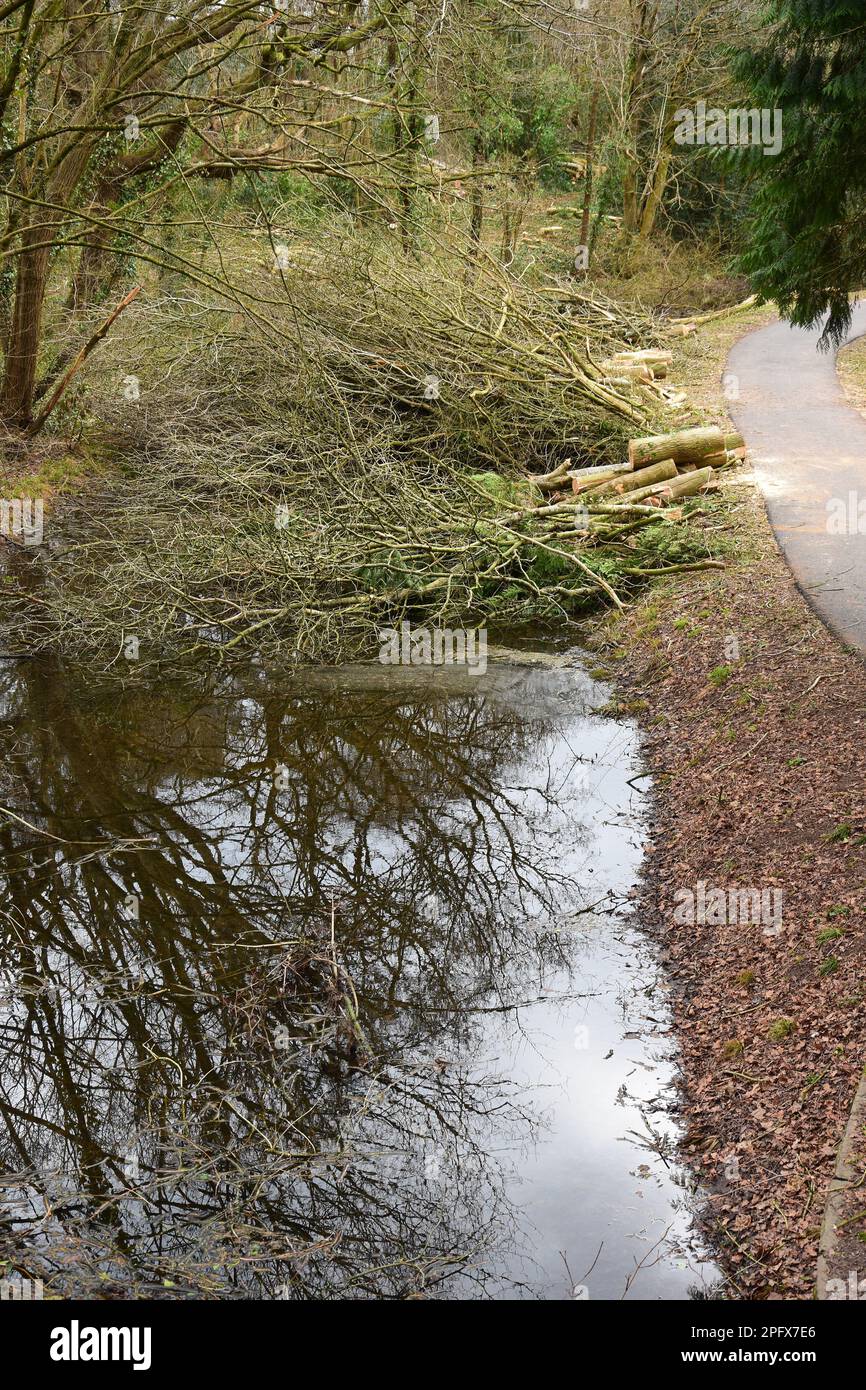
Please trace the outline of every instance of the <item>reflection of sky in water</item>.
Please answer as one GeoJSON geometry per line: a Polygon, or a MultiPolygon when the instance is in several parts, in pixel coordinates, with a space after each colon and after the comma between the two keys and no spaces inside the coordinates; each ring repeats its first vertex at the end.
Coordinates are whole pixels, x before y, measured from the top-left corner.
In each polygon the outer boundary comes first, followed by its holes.
{"type": "Polygon", "coordinates": [[[526,924],[541,932],[551,928],[572,934],[569,968],[544,977],[540,998],[499,1024],[487,1023],[482,1041],[483,1069],[492,1066],[537,1098],[545,1121],[535,1143],[514,1145],[507,1193],[522,1213],[528,1237],[524,1258],[507,1261],[498,1293],[511,1298],[521,1283],[527,1296],[568,1297],[573,1282],[583,1284],[589,1298],[685,1298],[695,1284],[711,1283],[715,1272],[695,1243],[675,1164],[666,1149],[677,1133],[665,1102],[670,1100],[676,1050],[669,1038],[664,979],[643,936],[614,913],[635,881],[640,861],[641,798],[627,782],[639,771],[634,727],[573,710],[566,695],[536,749],[503,773],[503,792],[520,787],[527,819],[511,828],[526,836],[528,852],[540,850],[539,865],[554,863],[567,884],[557,911],[542,901],[526,924]],[[579,911],[586,903],[599,903],[597,914],[579,911]]]}
{"type": "MultiPolygon", "coordinates": [[[[0,1150],[7,1171],[57,1169],[63,1192],[82,1191],[62,1234],[74,1255],[56,1258],[63,1212],[34,1237],[46,1278],[89,1291],[81,1270],[108,1272],[120,1289],[160,1287],[167,1264],[177,1288],[236,1296],[430,1295],[567,1297],[585,1273],[591,1297],[618,1298],[639,1261],[632,1297],[685,1297],[697,1274],[671,1245],[689,1231],[668,1168],[627,1136],[671,1133],[656,1097],[672,1075],[663,993],[647,945],[615,914],[633,882],[639,855],[634,731],[590,713],[603,694],[576,670],[491,667],[484,678],[457,671],[348,670],[187,701],[171,690],[117,701],[82,698],[34,664],[11,693],[7,804],[73,848],[16,827],[7,844],[11,894],[4,949],[17,985],[0,1016],[0,1111],[18,1137],[0,1150]],[[131,1143],[141,1159],[140,1192],[130,1193],[125,1170],[131,1143]],[[128,892],[142,896],[139,920],[127,920],[121,907],[128,892]],[[287,1054],[274,1050],[278,1026],[293,1039],[287,1054]],[[174,1146],[195,1157],[184,1172],[174,1146]]],[[[44,1185],[26,1184],[31,1220],[42,1212],[44,1185]]]]}

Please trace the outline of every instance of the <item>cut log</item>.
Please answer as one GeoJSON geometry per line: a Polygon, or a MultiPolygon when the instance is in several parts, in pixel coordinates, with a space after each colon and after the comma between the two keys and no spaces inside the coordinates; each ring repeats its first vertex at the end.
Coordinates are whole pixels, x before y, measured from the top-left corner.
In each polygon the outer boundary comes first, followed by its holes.
{"type": "Polygon", "coordinates": [[[602,496],[626,493],[649,485],[658,484],[677,477],[677,469],[673,459],[667,459],[640,470],[631,472],[594,490],[595,496],[602,496]]]}
{"type": "Polygon", "coordinates": [[[614,375],[603,377],[603,383],[606,387],[614,389],[620,394],[627,397],[633,395],[635,388],[648,391],[653,389],[653,383],[632,377],[614,375]]]}
{"type": "Polygon", "coordinates": [[[602,363],[602,367],[611,381],[623,381],[630,382],[635,380],[648,384],[654,380],[655,369],[642,362],[613,361],[602,363]]]}
{"type": "Polygon", "coordinates": [[[698,461],[680,464],[678,470],[681,474],[693,471],[700,467],[707,467],[720,468],[725,466],[728,458],[727,452],[723,450],[702,456],[698,461]]]}
{"type": "Polygon", "coordinates": [[[606,369],[613,371],[630,368],[645,367],[651,370],[655,378],[662,379],[666,378],[670,364],[664,357],[647,356],[636,354],[619,353],[603,364],[606,369]]]}
{"type": "Polygon", "coordinates": [[[582,468],[569,469],[568,478],[581,482],[586,479],[600,480],[602,474],[615,475],[633,470],[632,465],[628,460],[617,464],[599,464],[582,468]]]}
{"type": "Polygon", "coordinates": [[[674,500],[700,492],[710,483],[713,477],[713,468],[705,467],[693,472],[679,477],[670,483],[669,488],[665,490],[665,498],[674,500]]]}
{"type": "Polygon", "coordinates": [[[703,314],[691,320],[681,319],[675,319],[670,322],[674,324],[689,322],[701,324],[748,309],[756,303],[758,295],[754,294],[737,304],[703,314]]]}
{"type": "Polygon", "coordinates": [[[585,475],[581,476],[572,476],[572,492],[581,494],[596,490],[603,485],[617,479],[625,474],[631,474],[632,470],[631,464],[617,465],[607,468],[592,470],[592,476],[585,475]]]}
{"type": "Polygon", "coordinates": [[[707,467],[687,474],[678,475],[676,479],[665,482],[653,484],[636,492],[629,493],[622,503],[623,507],[640,502],[647,505],[665,505],[670,502],[701,491],[713,480],[713,468],[707,467]]]}
{"type": "Polygon", "coordinates": [[[556,468],[546,475],[527,475],[530,481],[544,491],[553,491],[560,487],[568,486],[571,458],[566,458],[556,468]]]}
{"type": "Polygon", "coordinates": [[[640,350],[639,355],[640,360],[647,360],[650,364],[659,363],[670,367],[673,363],[673,354],[670,349],[658,348],[640,350]]]}
{"type": "Polygon", "coordinates": [[[699,427],[656,436],[643,437],[629,442],[629,459],[635,468],[670,458],[679,464],[699,462],[711,454],[723,455],[725,451],[723,432],[717,427],[699,427]]]}
{"type": "Polygon", "coordinates": [[[724,435],[724,445],[725,449],[731,451],[745,447],[745,442],[743,436],[735,431],[724,435]]]}
{"type": "Polygon", "coordinates": [[[697,331],[697,324],[693,321],[682,323],[677,323],[671,326],[669,331],[672,336],[677,336],[682,337],[689,336],[697,331]]]}
{"type": "Polygon", "coordinates": [[[654,369],[658,366],[670,367],[673,362],[673,354],[669,349],[654,348],[648,349],[623,350],[614,354],[613,362],[645,362],[654,369]]]}
{"type": "Polygon", "coordinates": [[[654,483],[625,494],[620,505],[624,508],[641,503],[661,505],[665,495],[671,485],[668,480],[654,483]]]}

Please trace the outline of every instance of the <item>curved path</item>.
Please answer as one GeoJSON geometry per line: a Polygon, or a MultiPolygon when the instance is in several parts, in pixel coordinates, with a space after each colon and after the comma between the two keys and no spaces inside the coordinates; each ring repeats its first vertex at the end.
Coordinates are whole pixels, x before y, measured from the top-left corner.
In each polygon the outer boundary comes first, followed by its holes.
{"type": "MultiPolygon", "coordinates": [[[[730,352],[726,370],[735,376],[739,399],[729,402],[729,412],[748,445],[774,533],[800,589],[827,626],[849,646],[866,656],[866,420],[846,400],[836,373],[835,353],[816,350],[820,331],[796,329],[781,320],[742,337],[730,352]],[[844,533],[831,521],[838,508],[844,508],[844,533]],[[862,503],[861,533],[857,533],[858,506],[862,503]],[[829,514],[827,504],[835,499],[835,505],[829,514]]],[[[866,306],[857,306],[847,342],[866,332],[866,306]]]]}

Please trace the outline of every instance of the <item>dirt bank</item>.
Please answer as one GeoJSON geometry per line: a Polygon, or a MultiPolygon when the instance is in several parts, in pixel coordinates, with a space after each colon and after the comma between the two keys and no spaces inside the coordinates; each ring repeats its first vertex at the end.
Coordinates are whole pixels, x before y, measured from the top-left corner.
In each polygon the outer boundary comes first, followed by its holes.
{"type": "MultiPolygon", "coordinates": [[[[809,1298],[813,1295],[818,1241],[828,1183],[866,1054],[866,808],[862,747],[866,725],[866,666],[832,639],[800,595],[776,547],[748,468],[726,486],[724,504],[711,520],[730,538],[733,556],[725,573],[677,576],[596,632],[602,657],[620,672],[620,699],[644,724],[646,758],[655,776],[655,800],[642,905],[644,918],[660,938],[677,991],[675,1011],[683,1062],[684,1154],[709,1192],[704,1215],[735,1295],[751,1298],[809,1298]],[[727,924],[680,923],[684,889],[699,895],[699,886],[781,894],[781,919],[746,920],[728,897],[727,924]]],[[[866,1239],[866,1212],[848,1225],[849,1249],[838,1256],[848,1270],[853,1248],[866,1239]]]]}

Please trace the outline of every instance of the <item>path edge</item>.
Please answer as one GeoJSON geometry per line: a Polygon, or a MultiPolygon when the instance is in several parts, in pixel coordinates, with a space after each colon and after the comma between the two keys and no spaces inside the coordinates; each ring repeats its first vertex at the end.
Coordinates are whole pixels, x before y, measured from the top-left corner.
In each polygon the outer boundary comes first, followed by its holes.
{"type": "MultiPolygon", "coordinates": [[[[864,1065],[854,1094],[845,1128],[835,1158],[833,1173],[828,1186],[820,1232],[815,1283],[815,1295],[818,1300],[828,1301],[827,1286],[838,1245],[837,1226],[842,1217],[845,1199],[857,1175],[851,1159],[855,1146],[866,1134],[866,1065],[864,1065]]],[[[809,593],[801,586],[784,550],[777,537],[766,504],[766,496],[756,476],[755,481],[761,496],[770,531],[777,549],[791,576],[793,583],[814,615],[847,652],[853,650],[822,616],[811,601],[809,593]]],[[[838,357],[841,350],[866,335],[866,327],[849,337],[834,350],[834,367],[838,377],[838,357]]],[[[751,329],[735,341],[739,342],[752,333],[762,331],[759,327],[751,329]]],[[[729,350],[722,377],[728,369],[729,350]]]]}
{"type": "Polygon", "coordinates": [[[837,1152],[833,1175],[829,1183],[819,1241],[819,1249],[816,1271],[816,1297],[820,1300],[828,1300],[827,1284],[837,1247],[837,1224],[841,1219],[845,1199],[857,1174],[850,1160],[856,1143],[861,1143],[866,1126],[866,1066],[864,1066],[854,1096],[845,1130],[837,1152]]]}

